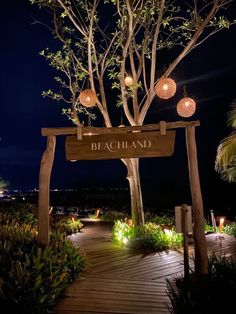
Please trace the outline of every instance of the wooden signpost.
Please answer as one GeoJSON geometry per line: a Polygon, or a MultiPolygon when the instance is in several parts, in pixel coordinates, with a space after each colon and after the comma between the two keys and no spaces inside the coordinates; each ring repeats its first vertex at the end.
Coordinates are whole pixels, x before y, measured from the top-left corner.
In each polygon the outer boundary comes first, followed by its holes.
{"type": "Polygon", "coordinates": [[[175,131],[166,131],[181,128],[185,128],[188,163],[190,185],[192,198],[193,218],[194,224],[193,235],[195,255],[195,268],[200,267],[201,269],[196,270],[203,274],[207,272],[207,263],[201,263],[201,261],[207,261],[207,249],[204,231],[204,217],[203,204],[198,169],[196,139],[195,141],[195,127],[200,125],[199,121],[184,121],[170,122],[160,121],[160,124],[152,124],[140,126],[115,127],[107,128],[90,127],[50,128],[42,128],[42,135],[48,137],[47,147],[43,155],[40,169],[39,192],[39,199],[38,206],[39,214],[38,237],[39,242],[45,244],[49,243],[49,219],[50,199],[49,195],[51,170],[53,165],[56,136],[63,135],[75,135],[66,139],[66,156],[67,160],[94,159],[133,158],[138,157],[170,156],[174,153],[175,131]]]}
{"type": "Polygon", "coordinates": [[[67,136],[66,141],[66,160],[92,160],[113,159],[128,158],[151,157],[170,156],[174,153],[175,131],[167,131],[165,135],[161,135],[161,133],[157,131],[151,132],[139,132],[133,133],[93,135],[84,137],[82,140],[78,140],[76,136],[67,136]]]}

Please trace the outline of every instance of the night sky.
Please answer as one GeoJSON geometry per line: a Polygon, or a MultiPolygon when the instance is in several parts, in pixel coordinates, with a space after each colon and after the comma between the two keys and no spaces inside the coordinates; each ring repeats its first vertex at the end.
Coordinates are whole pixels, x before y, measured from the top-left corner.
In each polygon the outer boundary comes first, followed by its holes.
{"type": "MultiPolygon", "coordinates": [[[[26,0],[12,0],[2,3],[0,14],[1,45],[0,54],[0,91],[1,95],[0,116],[0,176],[9,181],[11,189],[30,189],[38,187],[38,178],[40,161],[46,144],[46,139],[42,137],[40,131],[41,127],[49,127],[72,126],[61,113],[63,105],[41,96],[42,90],[55,87],[53,79],[54,73],[43,58],[39,56],[39,51],[47,47],[56,47],[48,29],[40,24],[34,24],[35,20],[45,20],[45,12],[32,5],[26,0]]],[[[197,101],[197,110],[191,120],[200,120],[201,125],[197,130],[197,138],[200,175],[205,206],[207,209],[223,207],[236,211],[234,196],[236,185],[223,182],[214,170],[214,162],[217,147],[219,143],[231,130],[226,126],[227,112],[233,99],[236,98],[235,78],[236,66],[236,25],[229,30],[225,30],[217,34],[204,44],[195,50],[177,67],[172,76],[176,81],[178,90],[176,96],[165,102],[156,100],[153,104],[146,122],[154,123],[160,120],[174,121],[179,119],[176,113],[176,103],[182,96],[183,83],[187,85],[188,95],[197,101]]],[[[170,158],[150,158],[141,160],[141,174],[145,205],[154,190],[157,206],[172,206],[185,202],[189,202],[190,197],[185,144],[183,131],[178,130],[176,139],[174,156],[170,158]]],[[[52,188],[115,186],[127,186],[126,171],[121,161],[82,161],[75,163],[66,162],[65,158],[64,143],[65,138],[58,136],[55,162],[52,175],[52,188]]],[[[118,126],[120,114],[117,109],[117,124],[118,126]]],[[[236,16],[235,8],[230,12],[236,16]]]]}

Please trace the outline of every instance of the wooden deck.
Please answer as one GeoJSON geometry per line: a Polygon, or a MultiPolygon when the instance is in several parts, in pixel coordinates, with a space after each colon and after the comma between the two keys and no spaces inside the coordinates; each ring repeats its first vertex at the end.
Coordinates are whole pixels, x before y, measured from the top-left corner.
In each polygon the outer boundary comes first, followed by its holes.
{"type": "MultiPolygon", "coordinates": [[[[66,291],[66,295],[56,306],[53,313],[58,314],[67,314],[82,313],[86,314],[117,313],[126,314],[131,313],[136,314],[140,313],[145,314],[153,313],[160,314],[169,313],[168,308],[169,301],[166,291],[166,277],[173,276],[183,272],[183,256],[181,250],[149,254],[133,253],[128,249],[122,249],[115,246],[111,241],[111,225],[107,223],[97,222],[85,223],[85,227],[81,233],[71,236],[76,246],[80,247],[86,254],[87,260],[85,271],[72,284],[66,291]]],[[[216,240],[216,234],[207,235],[209,254],[213,252],[236,256],[236,240],[232,237],[225,235],[222,242],[216,240]]],[[[194,250],[190,245],[190,256],[194,250]]]]}

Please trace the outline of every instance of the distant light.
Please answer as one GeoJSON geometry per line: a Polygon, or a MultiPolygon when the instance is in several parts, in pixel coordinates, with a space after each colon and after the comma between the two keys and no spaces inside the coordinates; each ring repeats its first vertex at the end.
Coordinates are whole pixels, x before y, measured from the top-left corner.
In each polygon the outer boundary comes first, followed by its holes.
{"type": "Polygon", "coordinates": [[[25,197],[23,197],[22,200],[25,200],[25,197]]]}
{"type": "Polygon", "coordinates": [[[78,160],[70,160],[70,162],[76,162],[78,160]]]}

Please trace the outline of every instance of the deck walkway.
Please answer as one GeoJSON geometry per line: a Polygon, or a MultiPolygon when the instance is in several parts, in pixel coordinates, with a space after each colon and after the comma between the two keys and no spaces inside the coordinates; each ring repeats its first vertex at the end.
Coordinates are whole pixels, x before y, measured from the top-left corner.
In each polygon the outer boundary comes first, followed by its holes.
{"type": "MultiPolygon", "coordinates": [[[[172,276],[183,272],[183,256],[181,250],[149,254],[133,253],[128,249],[121,249],[111,243],[111,231],[112,227],[109,223],[95,222],[85,223],[85,226],[82,232],[70,237],[79,248],[86,253],[87,259],[85,271],[72,284],[67,290],[65,298],[59,301],[58,305],[54,308],[54,314],[72,314],[76,313],[93,314],[110,314],[114,313],[127,314],[150,314],[148,313],[162,314],[169,313],[168,308],[169,301],[166,291],[166,277],[172,276]]],[[[210,255],[214,251],[219,253],[236,256],[236,240],[232,237],[225,235],[222,243],[216,240],[216,234],[207,235],[208,246],[210,255]]],[[[190,245],[190,256],[193,248],[190,245]]]]}

